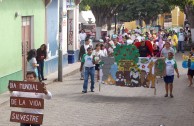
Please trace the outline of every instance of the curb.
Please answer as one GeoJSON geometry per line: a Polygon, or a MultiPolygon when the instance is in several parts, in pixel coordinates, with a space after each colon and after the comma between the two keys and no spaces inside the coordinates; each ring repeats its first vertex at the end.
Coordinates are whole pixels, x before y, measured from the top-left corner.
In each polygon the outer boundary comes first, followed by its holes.
{"type": "MultiPolygon", "coordinates": [[[[69,75],[77,74],[75,73],[79,72],[79,68],[63,75],[63,79],[65,77],[71,76],[69,75]]],[[[54,82],[58,82],[58,79],[56,78],[57,79],[53,79],[47,82],[46,81],[46,85],[50,85],[54,83],[54,82]]],[[[1,103],[0,102],[0,107],[5,105],[5,104],[9,102],[9,97],[8,99],[4,101],[1,103]]]]}
{"type": "MultiPolygon", "coordinates": [[[[72,71],[62,76],[64,77],[62,78],[67,77],[71,75],[76,74],[78,71],[79,73],[79,68],[77,69],[72,71]]],[[[55,79],[49,83],[47,83],[47,85],[50,84],[54,82],[59,82],[57,78],[55,79]]]]}

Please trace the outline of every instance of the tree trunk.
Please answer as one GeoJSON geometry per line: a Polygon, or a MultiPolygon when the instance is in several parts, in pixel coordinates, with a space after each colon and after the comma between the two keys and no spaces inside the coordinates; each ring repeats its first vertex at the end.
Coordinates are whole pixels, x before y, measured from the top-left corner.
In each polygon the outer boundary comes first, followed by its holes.
{"type": "Polygon", "coordinates": [[[188,16],[188,20],[190,24],[191,32],[191,37],[193,43],[194,41],[194,15],[191,13],[189,13],[188,16]]]}
{"type": "Polygon", "coordinates": [[[95,9],[95,7],[91,9],[96,20],[95,24],[96,22],[96,40],[99,40],[101,37],[101,33],[102,27],[105,23],[105,19],[103,15],[104,15],[104,13],[99,11],[103,11],[99,8],[97,6],[95,9]]]}
{"type": "Polygon", "coordinates": [[[191,38],[193,43],[194,41],[194,10],[192,7],[191,9],[189,5],[187,6],[185,6],[185,12],[187,16],[188,22],[190,23],[191,33],[191,38]]]}
{"type": "Polygon", "coordinates": [[[101,38],[101,33],[102,27],[96,27],[96,40],[102,39],[101,38]]]}
{"type": "Polygon", "coordinates": [[[107,35],[110,35],[111,34],[112,26],[111,28],[112,24],[112,18],[108,17],[106,23],[107,21],[107,35]]]}
{"type": "Polygon", "coordinates": [[[144,21],[146,25],[150,25],[150,19],[146,18],[145,17],[144,21]]]}

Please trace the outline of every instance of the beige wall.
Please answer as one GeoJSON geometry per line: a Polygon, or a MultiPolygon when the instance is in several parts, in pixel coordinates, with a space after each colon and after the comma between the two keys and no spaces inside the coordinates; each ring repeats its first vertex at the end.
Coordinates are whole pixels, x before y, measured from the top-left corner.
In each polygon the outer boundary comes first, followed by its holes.
{"type": "MultiPolygon", "coordinates": [[[[185,15],[183,12],[182,13],[178,7],[175,7],[175,9],[171,11],[172,17],[172,27],[176,27],[178,26],[182,27],[184,25],[185,15]]],[[[129,29],[130,30],[135,29],[137,27],[136,22],[137,21],[133,21],[131,22],[124,22],[125,27],[129,29]]],[[[164,15],[166,14],[162,14],[158,16],[157,24],[158,24],[162,26],[164,26],[164,15]]],[[[145,23],[142,25],[145,26],[145,23]]]]}

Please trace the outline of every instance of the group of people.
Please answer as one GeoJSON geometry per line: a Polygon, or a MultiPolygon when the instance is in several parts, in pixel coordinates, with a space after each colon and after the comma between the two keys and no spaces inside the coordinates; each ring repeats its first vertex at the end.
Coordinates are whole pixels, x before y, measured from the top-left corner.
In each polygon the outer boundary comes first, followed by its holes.
{"type": "Polygon", "coordinates": [[[27,57],[27,72],[32,71],[36,73],[36,75],[38,78],[40,82],[48,79],[44,77],[44,61],[47,57],[47,48],[46,44],[42,44],[36,51],[36,49],[32,49],[28,52],[27,57]]]}
{"type": "MultiPolygon", "coordinates": [[[[179,78],[179,73],[176,61],[174,57],[175,53],[178,53],[180,50],[183,54],[184,52],[184,46],[189,40],[190,42],[190,31],[188,28],[184,30],[181,27],[180,32],[176,32],[172,30],[159,30],[157,34],[152,31],[150,32],[146,32],[143,34],[139,32],[133,31],[128,32],[122,31],[125,33],[121,34],[116,34],[116,31],[111,37],[109,36],[103,35],[99,42],[93,50],[93,46],[91,42],[90,38],[85,35],[85,42],[81,41],[81,45],[80,49],[79,60],[81,61],[81,65],[80,69],[81,73],[81,80],[84,80],[83,91],[83,93],[87,93],[88,77],[91,76],[91,90],[93,93],[94,85],[94,81],[95,69],[97,72],[97,81],[99,81],[99,67],[100,57],[105,57],[107,56],[112,57],[114,52],[114,47],[115,49],[117,45],[128,45],[132,44],[136,46],[139,51],[139,56],[142,57],[161,57],[165,58],[166,68],[166,75],[162,78],[164,79],[166,92],[165,97],[168,97],[168,92],[170,89],[170,97],[173,97],[172,90],[173,89],[174,71],[177,73],[177,77],[179,78]]],[[[188,70],[188,77],[190,81],[190,87],[192,84],[192,77],[194,76],[194,72],[192,70],[188,70]]],[[[194,54],[193,52],[192,55],[194,54]]]]}

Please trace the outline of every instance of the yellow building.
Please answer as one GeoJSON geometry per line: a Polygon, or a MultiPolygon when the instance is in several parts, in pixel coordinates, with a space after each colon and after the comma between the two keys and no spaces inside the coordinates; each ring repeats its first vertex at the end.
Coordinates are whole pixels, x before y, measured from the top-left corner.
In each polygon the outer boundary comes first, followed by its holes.
{"type": "MultiPolygon", "coordinates": [[[[175,7],[171,12],[171,13],[162,14],[158,15],[158,19],[156,23],[162,27],[166,28],[171,27],[183,27],[185,19],[185,15],[184,13],[180,11],[179,7],[175,7]]],[[[137,25],[138,27],[138,22],[134,21],[130,22],[124,22],[124,26],[129,29],[129,30],[136,29],[137,25]]],[[[145,27],[145,23],[143,23],[143,27],[145,27]]]]}

